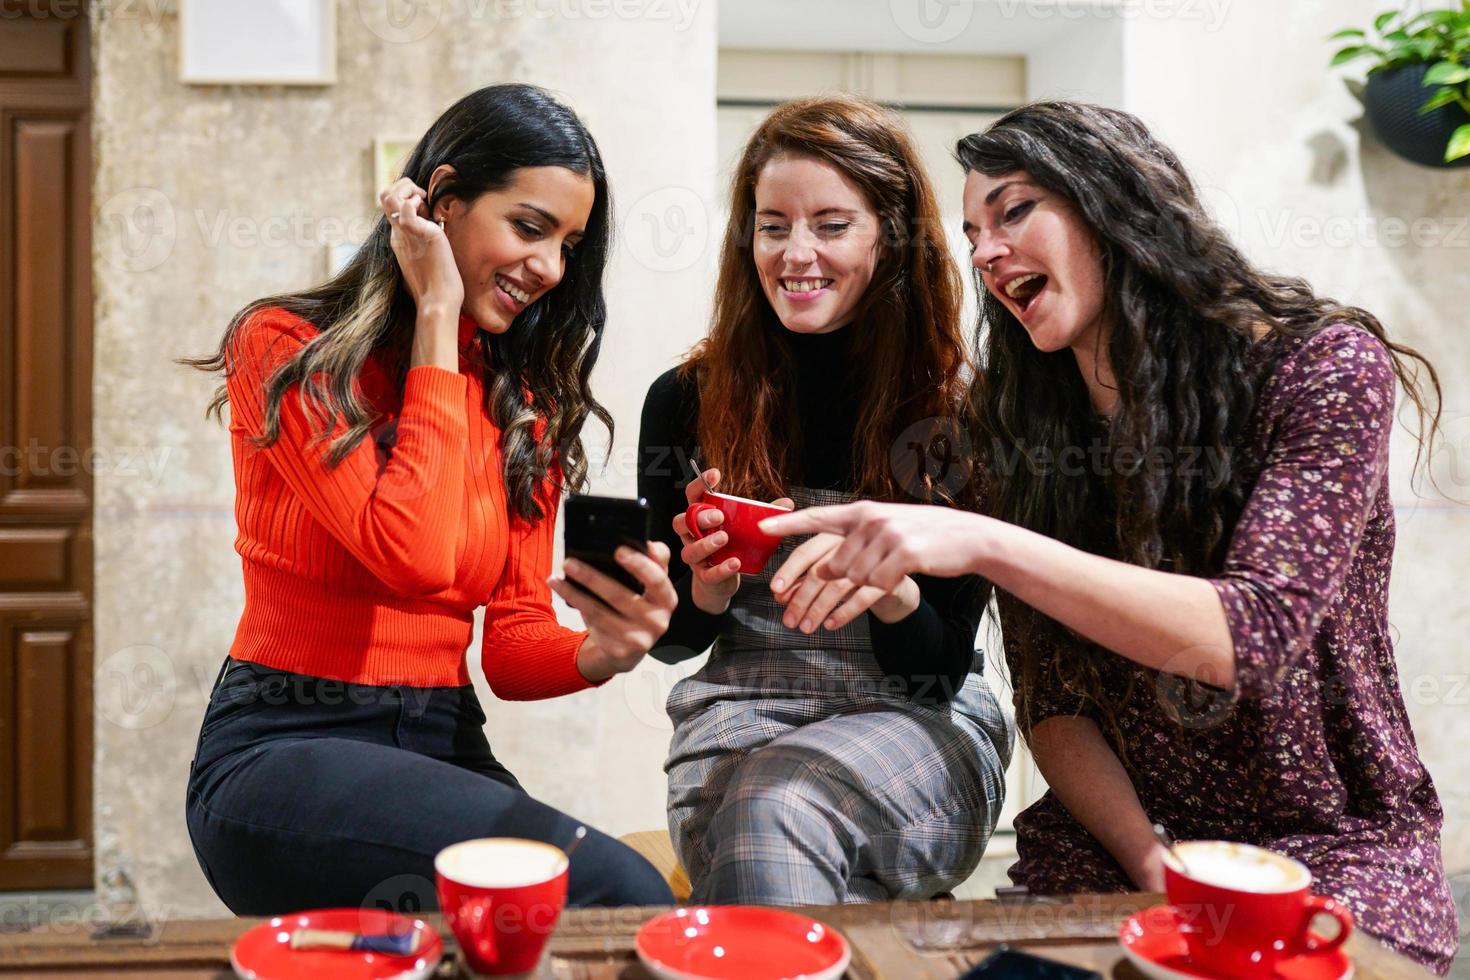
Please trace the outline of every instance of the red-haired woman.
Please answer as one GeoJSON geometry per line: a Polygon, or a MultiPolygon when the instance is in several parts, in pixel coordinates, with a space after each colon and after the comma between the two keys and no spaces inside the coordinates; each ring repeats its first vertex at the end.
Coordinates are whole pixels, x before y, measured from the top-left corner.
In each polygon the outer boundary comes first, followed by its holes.
{"type": "Polygon", "coordinates": [[[681,601],[652,656],[673,663],[715,646],[707,664],[675,687],[667,706],[676,728],[668,762],[670,829],[698,901],[812,904],[927,897],[961,883],[977,865],[999,813],[1013,734],[983,678],[974,640],[987,595],[978,579],[908,578],[887,590],[861,589],[808,574],[839,541],[829,535],[787,544],[758,575],[742,575],[737,558],[711,567],[707,560],[727,542],[717,513],[702,514],[703,540],[690,536],[682,512],[705,491],[684,465],[693,458],[710,464],[702,484],[725,492],[805,506],[866,498],[946,502],[946,490],[912,468],[908,442],[956,420],[967,354],[959,325],[961,284],[941,232],[935,198],[909,136],[891,113],[859,99],[832,98],[791,103],[776,109],[749,140],[734,177],[711,333],[686,363],[653,383],[642,414],[640,489],[676,557],[670,567],[681,601]],[[788,581],[771,581],[774,568],[784,564],[788,581]]]}

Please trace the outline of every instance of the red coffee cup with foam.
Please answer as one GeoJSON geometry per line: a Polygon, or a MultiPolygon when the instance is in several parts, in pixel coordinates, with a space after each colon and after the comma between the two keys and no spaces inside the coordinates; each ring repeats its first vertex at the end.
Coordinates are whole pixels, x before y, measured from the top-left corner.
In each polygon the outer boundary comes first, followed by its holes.
{"type": "Polygon", "coordinates": [[[478,974],[493,976],[527,973],[535,969],[566,902],[569,860],[564,851],[550,844],[515,838],[479,838],[458,843],[441,850],[435,858],[437,893],[444,920],[455,936],[470,968],[478,974]]]}
{"type": "Polygon", "coordinates": [[[1286,958],[1329,954],[1342,945],[1354,929],[1351,911],[1334,899],[1311,893],[1312,874],[1304,864],[1261,847],[1225,841],[1193,841],[1176,844],[1175,854],[1164,858],[1166,893],[1187,944],[1191,962],[1213,973],[1243,980],[1275,978],[1277,964],[1286,958]],[[1325,939],[1311,928],[1319,919],[1336,919],[1336,933],[1325,939]]]}

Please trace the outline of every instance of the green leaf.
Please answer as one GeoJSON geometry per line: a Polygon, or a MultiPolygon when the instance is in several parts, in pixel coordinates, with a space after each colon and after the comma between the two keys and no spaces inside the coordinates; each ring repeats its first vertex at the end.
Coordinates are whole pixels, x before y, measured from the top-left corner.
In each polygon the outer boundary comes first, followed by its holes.
{"type": "Polygon", "coordinates": [[[1417,59],[1425,63],[1432,60],[1441,53],[1441,44],[1438,38],[1427,38],[1416,41],[1413,45],[1417,59]]]}
{"type": "Polygon", "coordinates": [[[1331,60],[1330,67],[1337,67],[1355,59],[1368,52],[1366,46],[1358,45],[1344,48],[1338,51],[1331,60]]]}
{"type": "Polygon", "coordinates": [[[1459,20],[1461,16],[1459,12],[1451,10],[1432,10],[1421,13],[1408,22],[1407,26],[1417,24],[1422,21],[1434,26],[1442,26],[1452,24],[1459,20]]]}
{"type": "Polygon", "coordinates": [[[1459,97],[1456,89],[1452,87],[1446,87],[1438,90],[1419,110],[1420,114],[1425,114],[1446,105],[1455,103],[1459,97]]]}
{"type": "Polygon", "coordinates": [[[1335,40],[1353,38],[1366,38],[1365,32],[1359,29],[1351,28],[1347,28],[1339,31],[1330,36],[1327,40],[1335,40]]]}
{"type": "Polygon", "coordinates": [[[1425,75],[1423,84],[1427,87],[1445,85],[1454,85],[1470,80],[1470,68],[1447,61],[1442,61],[1432,66],[1425,75]]]}
{"type": "Polygon", "coordinates": [[[1391,10],[1379,14],[1374,23],[1374,27],[1375,31],[1382,33],[1384,29],[1394,18],[1398,16],[1399,11],[1391,10]]]}
{"type": "Polygon", "coordinates": [[[1470,122],[1457,128],[1450,138],[1446,151],[1445,162],[1451,162],[1466,156],[1470,156],[1470,122]]]}
{"type": "Polygon", "coordinates": [[[1384,55],[1385,59],[1392,62],[1396,65],[1401,64],[1420,63],[1420,57],[1416,46],[1406,43],[1399,43],[1388,47],[1384,55]]]}

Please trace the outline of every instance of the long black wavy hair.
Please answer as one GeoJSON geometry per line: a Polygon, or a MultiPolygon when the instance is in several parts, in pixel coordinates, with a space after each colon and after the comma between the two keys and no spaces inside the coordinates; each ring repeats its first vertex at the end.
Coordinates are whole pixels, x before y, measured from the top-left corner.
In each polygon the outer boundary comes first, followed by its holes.
{"type": "MultiPolygon", "coordinates": [[[[1101,254],[1108,332],[1105,350],[1118,386],[1118,404],[1106,427],[1100,426],[1072,351],[1040,352],[1017,319],[975,276],[982,307],[976,340],[979,362],[969,401],[981,460],[980,485],[987,513],[1075,546],[1149,568],[1196,575],[1218,574],[1254,477],[1238,451],[1271,359],[1253,372],[1245,358],[1259,328],[1281,337],[1305,338],[1333,323],[1352,323],[1378,338],[1392,353],[1396,376],[1417,409],[1421,453],[1437,431],[1442,397],[1436,371],[1418,352],[1391,341],[1373,314],[1316,295],[1304,280],[1267,274],[1252,265],[1208,215],[1180,161],[1134,115],[1095,105],[1048,100],[1023,106],[958,143],[955,154],[963,168],[992,178],[1023,171],[1034,183],[1066,199],[1087,224],[1101,254]],[[1144,459],[1161,446],[1174,461],[1195,452],[1211,466],[1016,467],[1015,449],[1046,451],[1055,461],[1101,437],[1111,460],[1144,459]]],[[[1020,722],[1028,728],[1030,695],[1044,679],[1089,701],[1111,722],[1128,694],[1113,702],[1102,680],[1110,654],[1090,645],[1077,651],[1060,625],[1013,598],[1001,596],[1020,722]]]]}
{"type": "MultiPolygon", "coordinates": [[[[579,432],[590,413],[612,432],[613,418],[591,393],[589,378],[600,349],[607,314],[602,285],[612,224],[610,193],[597,143],[574,113],[541,88],[523,84],[501,84],[471,92],[445,111],[418,141],[401,174],[425,189],[438,166],[452,165],[455,174],[435,185],[428,213],[446,196],[470,204],[482,194],[506,188],[520,168],[555,166],[590,178],[596,194],[583,239],[568,260],[560,283],[519,314],[506,334],[480,333],[489,354],[485,371],[486,411],[502,431],[503,473],[511,515],[532,522],[544,516],[547,501],[540,491],[560,472],[555,491],[584,488],[589,465],[579,432]]],[[[353,385],[369,354],[385,348],[391,353],[400,386],[406,377],[417,311],[390,245],[390,222],[380,213],[369,236],[342,271],[313,289],[258,299],[234,315],[215,354],[181,362],[211,372],[232,371],[233,344],[242,324],[256,311],[277,306],[312,323],[321,332],[267,380],[264,431],[258,441],[267,446],[279,437],[281,399],[296,384],[305,408],[325,433],[342,420],[347,429],[330,443],[327,459],[336,466],[369,434],[378,417],[353,385]]],[[[222,383],[206,411],[218,419],[229,397],[222,383]]]]}

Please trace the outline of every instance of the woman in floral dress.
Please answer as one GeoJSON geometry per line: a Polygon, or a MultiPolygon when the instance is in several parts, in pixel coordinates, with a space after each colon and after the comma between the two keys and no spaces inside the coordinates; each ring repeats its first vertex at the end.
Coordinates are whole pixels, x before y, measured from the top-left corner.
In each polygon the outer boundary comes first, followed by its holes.
{"type": "Polygon", "coordinates": [[[773,534],[842,533],[847,539],[818,573],[880,588],[904,574],[981,575],[995,586],[1018,719],[1050,791],[1016,819],[1019,855],[1011,878],[1039,893],[1162,888],[1161,852],[1150,825],[1161,821],[1179,838],[1234,839],[1268,847],[1308,864],[1320,890],[1348,904],[1362,929],[1443,974],[1457,950],[1457,922],[1440,852],[1441,807],[1404,710],[1386,612],[1395,531],[1387,461],[1397,379],[1420,412],[1421,433],[1434,434],[1440,385],[1430,364],[1392,340],[1372,314],[1317,296],[1305,282],[1256,270],[1208,218],[1177,158],[1128,113],[1058,101],[1022,107],[957,147],[966,175],[964,219],[983,296],[982,365],[973,390],[976,512],[874,503],[815,509],[765,522],[773,534]]]}

